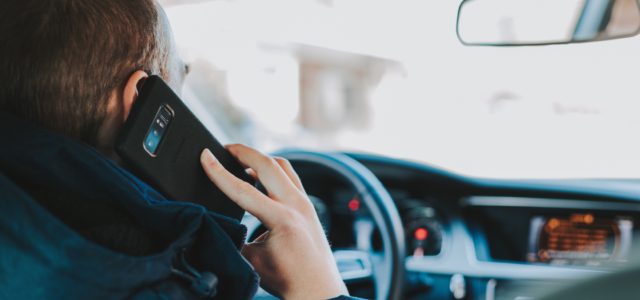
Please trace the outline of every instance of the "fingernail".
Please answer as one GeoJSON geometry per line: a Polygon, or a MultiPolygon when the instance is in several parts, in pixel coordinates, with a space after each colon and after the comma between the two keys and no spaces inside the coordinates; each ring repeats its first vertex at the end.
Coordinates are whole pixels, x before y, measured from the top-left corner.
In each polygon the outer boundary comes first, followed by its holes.
{"type": "Polygon", "coordinates": [[[201,154],[201,162],[205,164],[217,163],[218,161],[209,149],[204,149],[202,153],[201,154]]]}

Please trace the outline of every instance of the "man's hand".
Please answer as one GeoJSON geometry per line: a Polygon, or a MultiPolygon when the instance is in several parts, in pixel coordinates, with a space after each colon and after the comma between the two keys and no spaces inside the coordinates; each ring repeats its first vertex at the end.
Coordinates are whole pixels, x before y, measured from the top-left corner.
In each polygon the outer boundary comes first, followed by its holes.
{"type": "Polygon", "coordinates": [[[259,219],[268,230],[253,242],[244,246],[241,252],[254,267],[261,277],[263,285],[286,299],[326,299],[349,294],[341,278],[324,232],[313,206],[307,196],[298,176],[287,160],[280,158],[272,158],[244,145],[231,145],[226,148],[243,164],[248,168],[248,172],[263,184],[269,196],[263,194],[251,185],[239,179],[226,170],[208,150],[202,151],[201,162],[207,175],[224,193],[241,207],[259,219]]]}

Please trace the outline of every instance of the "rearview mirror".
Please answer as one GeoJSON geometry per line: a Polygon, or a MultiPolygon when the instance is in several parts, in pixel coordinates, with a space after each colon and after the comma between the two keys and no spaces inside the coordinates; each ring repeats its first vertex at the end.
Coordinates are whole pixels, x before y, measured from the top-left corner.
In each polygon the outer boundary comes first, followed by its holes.
{"type": "Polygon", "coordinates": [[[459,7],[457,23],[457,34],[460,41],[466,45],[509,46],[542,45],[574,43],[607,40],[634,36],[640,32],[640,9],[637,0],[464,0],[459,7]]]}

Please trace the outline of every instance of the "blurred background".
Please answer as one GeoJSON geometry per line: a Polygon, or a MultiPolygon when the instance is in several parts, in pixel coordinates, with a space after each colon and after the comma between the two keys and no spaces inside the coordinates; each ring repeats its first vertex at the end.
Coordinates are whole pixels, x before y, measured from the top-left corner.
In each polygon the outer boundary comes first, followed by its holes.
{"type": "Polygon", "coordinates": [[[267,151],[291,147],[376,153],[432,164],[466,175],[497,178],[640,178],[640,86],[637,73],[640,69],[640,37],[588,44],[514,48],[466,47],[457,40],[455,24],[459,1],[441,0],[220,0],[184,3],[163,0],[182,56],[192,67],[182,97],[223,142],[243,142],[267,151]]]}

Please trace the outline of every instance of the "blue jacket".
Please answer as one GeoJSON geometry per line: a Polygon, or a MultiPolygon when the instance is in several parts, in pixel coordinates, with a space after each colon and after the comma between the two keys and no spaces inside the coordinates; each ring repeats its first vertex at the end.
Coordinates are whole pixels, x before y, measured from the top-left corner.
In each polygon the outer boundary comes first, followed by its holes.
{"type": "Polygon", "coordinates": [[[246,229],[236,221],[207,211],[199,206],[187,203],[170,201],[132,175],[101,155],[92,148],[67,138],[41,129],[0,111],[0,299],[193,299],[213,294],[216,299],[250,299],[255,293],[260,279],[252,268],[239,253],[238,249],[244,241],[246,229]],[[127,226],[109,221],[111,216],[119,216],[127,226]]]}

